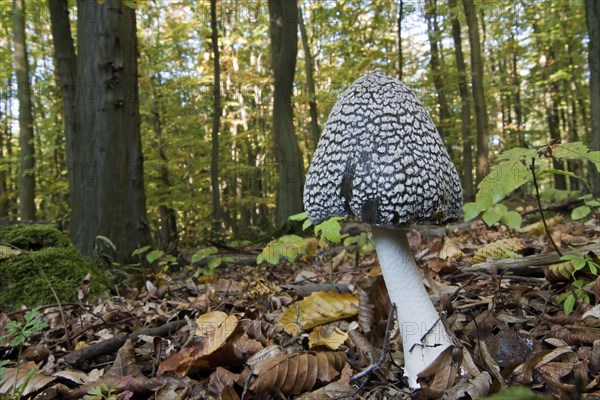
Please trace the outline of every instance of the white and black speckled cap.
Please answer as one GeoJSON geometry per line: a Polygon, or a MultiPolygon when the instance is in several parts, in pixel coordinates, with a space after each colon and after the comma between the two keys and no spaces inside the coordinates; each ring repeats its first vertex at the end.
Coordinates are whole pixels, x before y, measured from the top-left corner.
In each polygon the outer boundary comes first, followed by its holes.
{"type": "Polygon", "coordinates": [[[460,178],[444,146],[441,138],[429,114],[413,92],[398,80],[376,71],[364,75],[354,82],[337,100],[330,114],[307,174],[304,192],[304,204],[310,220],[316,224],[334,216],[355,216],[364,222],[390,228],[422,223],[444,223],[462,218],[463,201],[460,178]]]}

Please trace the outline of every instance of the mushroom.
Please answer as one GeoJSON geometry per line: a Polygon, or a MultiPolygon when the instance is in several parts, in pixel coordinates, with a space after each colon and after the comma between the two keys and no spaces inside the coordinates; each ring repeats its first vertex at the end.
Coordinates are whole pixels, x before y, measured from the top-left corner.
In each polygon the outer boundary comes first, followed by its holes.
{"type": "Polygon", "coordinates": [[[337,100],[330,114],[307,174],[304,193],[304,204],[309,218],[315,225],[333,216],[353,216],[371,225],[374,243],[391,302],[397,306],[397,320],[403,342],[404,358],[404,373],[411,388],[418,388],[417,375],[431,365],[441,353],[452,345],[452,341],[421,280],[419,271],[409,246],[406,231],[410,225],[452,222],[462,217],[462,190],[459,176],[427,111],[411,90],[398,80],[376,71],[364,75],[354,82],[337,100]]]}

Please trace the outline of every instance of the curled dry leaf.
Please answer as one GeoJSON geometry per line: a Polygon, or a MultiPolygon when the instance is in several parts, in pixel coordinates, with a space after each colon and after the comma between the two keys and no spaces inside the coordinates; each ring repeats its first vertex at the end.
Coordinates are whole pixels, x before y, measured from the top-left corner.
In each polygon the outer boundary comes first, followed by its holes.
{"type": "Polygon", "coordinates": [[[309,336],[309,348],[315,348],[313,347],[323,346],[327,347],[332,350],[336,350],[345,342],[349,335],[336,327],[326,326],[319,326],[314,329],[309,336]]]}
{"type": "Polygon", "coordinates": [[[215,371],[209,376],[208,390],[210,394],[216,397],[219,397],[226,387],[232,387],[236,380],[238,375],[233,373],[226,369],[221,367],[217,367],[215,371]]]}
{"type": "Polygon", "coordinates": [[[443,398],[446,400],[457,400],[469,398],[474,399],[482,398],[487,395],[490,389],[492,381],[490,374],[485,371],[473,378],[466,380],[460,382],[446,392],[443,398]]]}
{"type": "Polygon", "coordinates": [[[374,311],[375,307],[372,303],[370,298],[367,292],[363,288],[359,286],[357,290],[359,302],[359,306],[358,321],[360,328],[362,332],[366,333],[370,332],[371,328],[373,324],[374,316],[374,311]]]}
{"type": "Polygon", "coordinates": [[[298,394],[330,382],[340,376],[340,372],[347,362],[346,354],[339,352],[301,352],[281,355],[259,362],[252,367],[252,382],[249,389],[252,393],[259,394],[274,390],[278,390],[285,394],[298,394]]]}
{"type": "Polygon", "coordinates": [[[281,327],[272,324],[265,321],[253,320],[254,321],[243,322],[243,327],[246,332],[250,338],[257,340],[264,346],[269,346],[272,342],[271,340],[281,331],[281,327]]]}
{"type": "Polygon", "coordinates": [[[356,390],[354,387],[350,386],[349,381],[352,374],[352,369],[349,364],[346,364],[342,370],[341,375],[339,379],[323,387],[312,392],[301,395],[297,400],[325,400],[340,396],[343,397],[352,395],[356,390]]]}
{"type": "MultiPolygon", "coordinates": [[[[524,233],[531,237],[543,235],[545,231],[544,225],[542,220],[537,222],[526,226],[518,230],[520,233],[524,233]]],[[[554,217],[545,220],[549,229],[553,227],[559,223],[563,216],[559,214],[554,217]]]]}
{"type": "Polygon", "coordinates": [[[441,250],[440,249],[439,257],[445,260],[460,260],[464,255],[461,249],[459,243],[454,240],[450,239],[446,239],[441,250]]]}
{"type": "MultiPolygon", "coordinates": [[[[356,295],[345,293],[323,292],[316,292],[297,303],[299,308],[299,321],[303,329],[309,329],[322,324],[350,317],[358,314],[358,299],[356,295]]],[[[288,334],[295,335],[299,333],[299,327],[297,321],[297,315],[295,303],[289,307],[287,311],[283,314],[278,323],[288,334]]]]}

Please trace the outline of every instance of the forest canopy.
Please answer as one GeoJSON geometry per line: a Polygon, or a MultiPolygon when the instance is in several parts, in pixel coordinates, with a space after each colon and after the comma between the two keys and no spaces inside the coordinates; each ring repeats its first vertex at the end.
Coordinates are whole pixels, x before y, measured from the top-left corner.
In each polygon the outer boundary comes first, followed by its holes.
{"type": "MultiPolygon", "coordinates": [[[[363,73],[376,69],[400,79],[416,93],[431,114],[462,177],[466,201],[473,200],[479,183],[503,151],[516,147],[533,148],[553,142],[580,142],[599,151],[598,124],[589,82],[597,86],[597,38],[595,54],[590,38],[599,28],[589,24],[595,1],[496,1],[447,0],[403,1],[254,1],[18,0],[1,2],[0,63],[0,220],[61,221],[81,248],[89,248],[95,235],[111,235],[115,221],[127,221],[128,251],[159,237],[168,221],[176,223],[180,241],[190,243],[217,236],[262,240],[289,216],[302,211],[301,192],[305,173],[328,115],[338,95],[363,73]]],[[[553,161],[552,168],[566,173],[545,175],[540,182],[549,202],[598,190],[598,174],[583,161],[553,161]]],[[[532,188],[524,188],[519,195],[526,199],[532,188]]]]}

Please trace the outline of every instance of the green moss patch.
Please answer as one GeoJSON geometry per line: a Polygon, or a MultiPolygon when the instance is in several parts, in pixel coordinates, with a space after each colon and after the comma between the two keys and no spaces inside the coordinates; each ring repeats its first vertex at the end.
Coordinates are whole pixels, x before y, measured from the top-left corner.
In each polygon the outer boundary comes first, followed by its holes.
{"type": "Polygon", "coordinates": [[[72,246],[70,239],[52,225],[37,225],[22,225],[0,226],[0,242],[9,244],[23,250],[38,250],[50,247],[67,247],[72,246]]]}
{"type": "Polygon", "coordinates": [[[77,291],[88,273],[94,277],[90,289],[91,295],[95,297],[108,293],[108,281],[103,272],[93,262],[81,255],[65,236],[54,228],[38,229],[39,226],[14,226],[7,229],[3,226],[0,232],[0,242],[7,242],[22,249],[33,248],[42,248],[34,251],[25,251],[18,255],[0,259],[0,307],[12,309],[21,305],[31,306],[57,303],[49,286],[52,286],[62,302],[77,301],[77,291]],[[43,245],[36,245],[35,241],[41,238],[43,245]],[[25,231],[34,227],[33,233],[25,231]],[[56,247],[47,247],[51,243],[56,247]]]}

